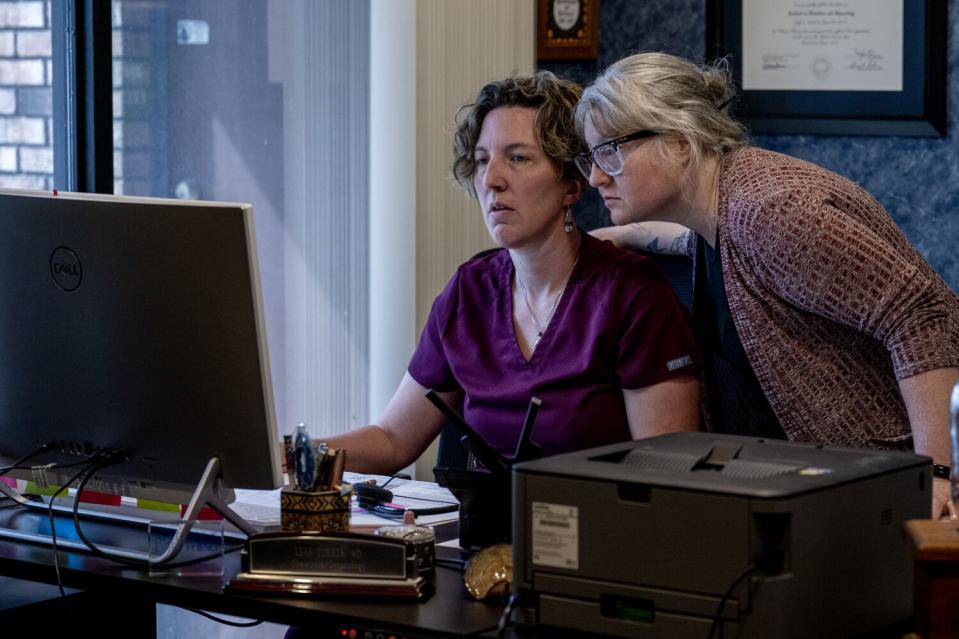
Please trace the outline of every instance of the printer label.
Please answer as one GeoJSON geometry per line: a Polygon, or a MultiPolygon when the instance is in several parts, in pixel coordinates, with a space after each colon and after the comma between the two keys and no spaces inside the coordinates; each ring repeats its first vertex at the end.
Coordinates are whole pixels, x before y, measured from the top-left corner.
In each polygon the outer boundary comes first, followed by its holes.
{"type": "Polygon", "coordinates": [[[578,550],[579,546],[578,507],[533,501],[531,507],[532,531],[532,563],[536,565],[577,570],[579,566],[578,550]]]}

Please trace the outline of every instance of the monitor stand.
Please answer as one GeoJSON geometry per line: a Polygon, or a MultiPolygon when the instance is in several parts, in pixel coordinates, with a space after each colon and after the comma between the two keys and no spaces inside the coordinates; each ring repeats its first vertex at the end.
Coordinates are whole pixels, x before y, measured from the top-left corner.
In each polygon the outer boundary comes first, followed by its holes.
{"type": "MultiPolygon", "coordinates": [[[[136,560],[159,566],[170,562],[181,550],[201,509],[208,505],[247,536],[255,534],[256,530],[225,503],[217,491],[221,474],[219,457],[212,457],[208,463],[177,526],[177,530],[165,551],[157,557],[152,553],[111,546],[98,546],[105,554],[125,559],[136,560]]],[[[81,509],[77,512],[85,519],[118,522],[145,528],[150,519],[113,512],[81,509]]],[[[53,539],[50,535],[4,527],[0,527],[0,537],[14,540],[53,545],[53,539]]],[[[51,508],[50,504],[30,500],[4,482],[0,482],[0,493],[27,509],[47,513],[51,508]]],[[[56,546],[71,550],[90,552],[90,548],[81,541],[57,538],[56,546]]],[[[56,513],[73,515],[73,507],[53,505],[52,510],[56,513]]]]}

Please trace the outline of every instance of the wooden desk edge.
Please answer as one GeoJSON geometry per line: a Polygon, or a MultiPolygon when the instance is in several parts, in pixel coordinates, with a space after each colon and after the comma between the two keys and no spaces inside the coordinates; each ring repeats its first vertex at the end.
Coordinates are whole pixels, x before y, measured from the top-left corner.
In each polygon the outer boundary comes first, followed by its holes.
{"type": "Polygon", "coordinates": [[[906,521],[904,525],[904,532],[911,542],[914,550],[915,560],[922,561],[959,562],[959,521],[953,520],[942,520],[918,519],[906,521]]]}

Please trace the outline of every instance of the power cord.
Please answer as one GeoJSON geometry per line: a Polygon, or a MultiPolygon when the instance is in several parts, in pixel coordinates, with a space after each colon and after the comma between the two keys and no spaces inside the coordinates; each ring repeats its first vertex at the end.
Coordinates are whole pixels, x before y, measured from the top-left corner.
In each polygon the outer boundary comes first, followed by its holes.
{"type": "MultiPolygon", "coordinates": [[[[58,589],[61,597],[67,597],[62,582],[59,563],[59,551],[57,545],[56,518],[55,519],[54,508],[57,497],[68,489],[70,485],[90,470],[98,467],[101,461],[93,461],[83,468],[57,489],[50,498],[48,505],[48,516],[50,524],[50,530],[51,542],[53,553],[53,561],[58,589]]],[[[107,454],[105,452],[99,451],[93,456],[95,457],[107,454]]],[[[76,500],[79,501],[79,493],[76,500]]]]}
{"type": "MultiPolygon", "coordinates": [[[[95,555],[108,560],[138,569],[148,569],[152,566],[149,561],[118,556],[107,552],[101,549],[87,537],[82,528],[79,510],[79,495],[95,472],[116,462],[102,463],[85,475],[78,486],[77,491],[77,497],[74,502],[72,511],[74,524],[77,534],[81,542],[95,555]]],[[[213,553],[174,563],[163,563],[163,569],[175,569],[203,563],[220,557],[221,553],[213,553]]],[[[227,554],[241,550],[245,544],[238,544],[224,549],[222,554],[227,554]]]]}
{"type": "MultiPolygon", "coordinates": [[[[56,450],[57,446],[55,442],[46,442],[38,445],[34,450],[18,459],[11,464],[5,467],[0,467],[0,478],[13,470],[29,470],[35,468],[35,466],[23,466],[24,462],[44,453],[56,450]]],[[[0,497],[0,510],[18,508],[21,504],[17,501],[9,496],[4,495],[0,497]],[[7,501],[11,503],[2,503],[7,501]]],[[[81,465],[87,465],[90,461],[86,461],[69,464],[57,464],[55,463],[44,466],[45,470],[56,469],[61,469],[81,465]]],[[[42,501],[42,498],[33,498],[32,501],[42,501]]],[[[35,496],[24,495],[24,497],[29,499],[35,496]]]]}
{"type": "Polygon", "coordinates": [[[515,594],[511,594],[498,621],[496,639],[501,639],[505,637],[507,628],[511,625],[510,617],[517,601],[515,594]]]}
{"type": "Polygon", "coordinates": [[[224,625],[241,628],[253,627],[264,623],[264,619],[246,622],[236,622],[222,618],[207,612],[198,609],[188,608],[181,608],[207,618],[224,625]]]}
{"type": "Polygon", "coordinates": [[[726,602],[729,598],[737,585],[750,576],[759,571],[759,569],[756,564],[751,564],[732,581],[720,600],[713,618],[707,637],[707,639],[713,639],[715,633],[719,628],[719,637],[722,639],[723,631],[722,612],[726,602]]]}
{"type": "Polygon", "coordinates": [[[0,477],[12,470],[22,468],[21,465],[26,461],[43,453],[48,452],[56,448],[55,444],[51,442],[47,442],[39,445],[39,446],[29,453],[20,458],[10,465],[5,467],[0,467],[0,477]]]}
{"type": "MultiPolygon", "coordinates": [[[[80,483],[77,488],[72,510],[74,525],[78,535],[85,545],[96,555],[115,562],[142,569],[150,566],[148,561],[130,559],[109,554],[100,549],[87,538],[80,525],[79,511],[80,495],[88,481],[101,469],[126,460],[126,456],[121,450],[99,451],[93,456],[93,461],[88,463],[53,493],[48,506],[48,517],[50,521],[51,541],[56,581],[60,596],[65,602],[69,602],[63,585],[59,562],[59,551],[57,544],[56,522],[54,508],[56,499],[76,481],[80,478],[80,483]]],[[[244,622],[233,622],[196,609],[185,609],[222,624],[237,627],[251,627],[261,624],[263,620],[244,622]]],[[[203,562],[221,556],[217,553],[173,564],[165,564],[164,568],[178,568],[203,562]]],[[[91,637],[68,603],[68,607],[78,622],[77,626],[86,636],[91,637]]],[[[242,548],[243,544],[223,550],[223,553],[234,552],[242,548]]],[[[14,466],[21,463],[31,456],[43,451],[36,452],[17,461],[14,466]]]]}
{"type": "Polygon", "coordinates": [[[391,475],[387,481],[382,484],[381,488],[384,488],[395,479],[400,479],[409,481],[413,478],[409,475],[404,473],[396,473],[391,475]]]}
{"type": "Polygon", "coordinates": [[[435,558],[433,563],[437,566],[459,571],[460,572],[464,572],[468,560],[449,558],[435,558]]]}

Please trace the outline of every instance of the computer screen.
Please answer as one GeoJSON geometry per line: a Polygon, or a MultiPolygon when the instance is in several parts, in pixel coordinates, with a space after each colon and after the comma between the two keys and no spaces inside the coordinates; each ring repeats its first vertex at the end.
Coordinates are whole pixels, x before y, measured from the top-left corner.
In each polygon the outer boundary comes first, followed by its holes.
{"type": "MultiPolygon", "coordinates": [[[[271,489],[280,486],[273,398],[254,238],[253,212],[251,205],[67,193],[0,191],[0,460],[16,460],[45,442],[55,442],[57,450],[30,463],[76,464],[105,449],[123,449],[129,460],[101,471],[88,489],[185,504],[212,456],[220,458],[221,488],[271,489]]],[[[50,482],[63,481],[72,474],[63,469],[50,482]]],[[[31,479],[32,471],[18,471],[18,477],[31,479]]]]}

